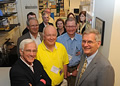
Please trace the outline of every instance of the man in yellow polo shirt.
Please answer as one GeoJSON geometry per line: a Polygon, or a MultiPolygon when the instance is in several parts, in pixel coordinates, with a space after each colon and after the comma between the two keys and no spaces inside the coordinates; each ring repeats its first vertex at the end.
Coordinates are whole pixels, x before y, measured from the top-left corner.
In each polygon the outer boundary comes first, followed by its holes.
{"type": "Polygon", "coordinates": [[[68,56],[67,52],[64,46],[60,43],[56,42],[57,36],[57,32],[55,28],[56,27],[54,27],[50,25],[49,25],[45,27],[43,31],[43,40],[42,42],[38,47],[37,57],[36,57],[42,64],[49,77],[51,78],[52,82],[52,86],[59,85],[61,84],[64,78],[67,78],[67,64],[69,63],[68,56]]]}

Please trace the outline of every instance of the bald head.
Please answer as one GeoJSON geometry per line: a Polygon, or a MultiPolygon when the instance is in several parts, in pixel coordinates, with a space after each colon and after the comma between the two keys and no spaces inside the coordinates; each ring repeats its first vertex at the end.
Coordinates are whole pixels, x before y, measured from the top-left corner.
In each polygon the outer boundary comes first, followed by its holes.
{"type": "Polygon", "coordinates": [[[57,37],[57,31],[55,27],[51,25],[47,25],[43,30],[43,34],[44,36],[47,32],[47,35],[49,33],[56,34],[57,37]]]}
{"type": "Polygon", "coordinates": [[[44,28],[43,32],[43,36],[44,44],[45,44],[47,48],[54,47],[55,45],[55,44],[57,37],[57,32],[55,27],[50,25],[48,25],[44,28]]]}

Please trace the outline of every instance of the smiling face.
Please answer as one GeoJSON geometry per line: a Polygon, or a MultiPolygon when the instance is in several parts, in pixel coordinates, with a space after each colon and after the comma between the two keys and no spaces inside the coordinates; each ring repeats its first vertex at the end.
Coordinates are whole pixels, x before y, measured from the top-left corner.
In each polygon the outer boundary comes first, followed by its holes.
{"type": "Polygon", "coordinates": [[[24,49],[22,50],[20,49],[21,58],[28,64],[31,65],[33,62],[36,56],[37,51],[37,47],[35,43],[36,42],[30,42],[32,43],[25,44],[24,49]]]}
{"type": "Polygon", "coordinates": [[[68,21],[65,26],[67,32],[70,37],[75,35],[77,29],[77,25],[76,25],[75,21],[68,21]]]}
{"type": "Polygon", "coordinates": [[[62,21],[58,21],[57,24],[57,28],[59,29],[63,29],[63,22],[62,21]]]}
{"type": "Polygon", "coordinates": [[[82,38],[82,46],[84,53],[88,56],[90,56],[94,54],[100,46],[101,44],[101,42],[100,41],[96,41],[95,38],[96,35],[94,33],[90,33],[88,34],[84,34],[82,38]]]}
{"type": "Polygon", "coordinates": [[[81,14],[80,17],[80,21],[85,22],[86,18],[84,14],[81,14]]]}
{"type": "Polygon", "coordinates": [[[57,37],[57,32],[55,28],[53,26],[49,25],[45,27],[43,39],[44,39],[44,44],[49,47],[54,46],[55,46],[55,44],[57,37]]]}
{"type": "Polygon", "coordinates": [[[39,29],[39,25],[37,20],[30,20],[29,22],[29,26],[27,26],[28,28],[32,35],[33,34],[37,34],[39,29]]]}

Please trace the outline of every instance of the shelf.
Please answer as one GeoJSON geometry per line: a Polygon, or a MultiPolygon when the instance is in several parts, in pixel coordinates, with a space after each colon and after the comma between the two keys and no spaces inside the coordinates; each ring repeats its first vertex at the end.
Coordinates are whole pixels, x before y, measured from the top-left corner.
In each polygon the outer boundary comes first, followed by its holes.
{"type": "MultiPolygon", "coordinates": [[[[9,12],[11,13],[7,13],[3,14],[3,17],[9,17],[15,15],[13,14],[17,14],[17,12],[9,12]]],[[[1,15],[1,17],[2,17],[2,16],[1,15]]]]}
{"type": "Polygon", "coordinates": [[[5,1],[0,1],[0,4],[4,4],[13,3],[17,0],[3,0],[5,1]]]}
{"type": "Polygon", "coordinates": [[[10,29],[8,30],[0,30],[0,32],[8,32],[15,28],[15,27],[20,26],[20,23],[16,24],[10,24],[10,29]]]}
{"type": "Polygon", "coordinates": [[[0,20],[6,17],[10,17],[14,15],[15,14],[17,14],[17,12],[9,12],[11,13],[6,13],[2,15],[4,16],[0,16],[0,20]]]}

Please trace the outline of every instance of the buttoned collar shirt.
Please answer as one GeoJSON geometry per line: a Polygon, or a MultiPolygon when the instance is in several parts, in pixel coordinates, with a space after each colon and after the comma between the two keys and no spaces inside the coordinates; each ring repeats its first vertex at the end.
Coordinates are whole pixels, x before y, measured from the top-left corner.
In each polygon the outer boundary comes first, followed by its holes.
{"type": "Polygon", "coordinates": [[[87,68],[90,63],[94,58],[98,52],[98,49],[94,54],[88,57],[86,55],[87,61],[87,68]]]}
{"type": "Polygon", "coordinates": [[[37,45],[38,46],[41,42],[40,38],[40,34],[38,33],[37,37],[35,38],[29,31],[31,39],[33,39],[37,45]]]}
{"type": "MultiPolygon", "coordinates": [[[[47,26],[43,21],[44,26],[46,27],[47,26]]],[[[49,23],[48,24],[49,26],[49,23]]]]}
{"type": "Polygon", "coordinates": [[[69,62],[68,66],[71,67],[78,65],[80,61],[82,53],[82,44],[81,46],[82,40],[82,36],[76,33],[75,34],[74,38],[72,40],[67,33],[66,33],[62,35],[57,38],[57,42],[58,42],[62,43],[65,47],[67,51],[68,55],[72,56],[72,58],[73,59],[69,60],[69,62]],[[76,53],[79,52],[79,50],[81,54],[77,56],[76,53]]]}

